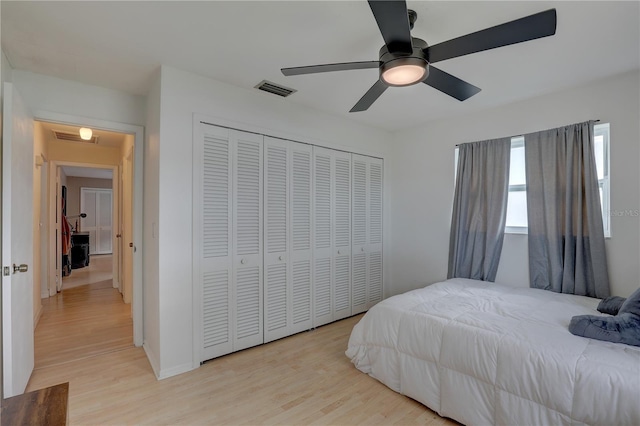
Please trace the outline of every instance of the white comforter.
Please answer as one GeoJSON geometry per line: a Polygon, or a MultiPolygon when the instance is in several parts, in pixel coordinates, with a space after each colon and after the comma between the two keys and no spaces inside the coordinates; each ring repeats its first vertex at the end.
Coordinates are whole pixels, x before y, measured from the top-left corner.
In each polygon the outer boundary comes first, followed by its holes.
{"type": "Polygon", "coordinates": [[[640,348],[577,337],[568,332],[569,321],[573,315],[597,314],[598,299],[560,294],[542,290],[504,286],[468,279],[453,279],[386,299],[373,307],[353,329],[346,353],[358,369],[377,379],[392,389],[419,401],[440,414],[468,425],[640,425],[640,348]]]}

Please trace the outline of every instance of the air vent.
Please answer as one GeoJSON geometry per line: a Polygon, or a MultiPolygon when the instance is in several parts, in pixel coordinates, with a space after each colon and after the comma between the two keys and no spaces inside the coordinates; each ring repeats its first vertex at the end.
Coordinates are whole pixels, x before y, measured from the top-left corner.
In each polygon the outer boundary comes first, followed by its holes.
{"type": "Polygon", "coordinates": [[[268,80],[264,80],[254,87],[260,90],[270,93],[275,94],[282,97],[286,97],[296,92],[296,90],[275,84],[275,83],[267,81],[268,80]]]}
{"type": "Polygon", "coordinates": [[[93,135],[91,139],[87,140],[81,139],[79,133],[75,133],[57,130],[52,130],[55,140],[67,141],[87,143],[96,144],[98,143],[98,135],[93,135]]]}

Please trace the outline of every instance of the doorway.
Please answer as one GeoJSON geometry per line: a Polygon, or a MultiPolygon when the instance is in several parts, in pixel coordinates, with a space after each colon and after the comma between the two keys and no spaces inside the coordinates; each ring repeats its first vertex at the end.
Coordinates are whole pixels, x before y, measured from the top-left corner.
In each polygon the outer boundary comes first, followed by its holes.
{"type": "Polygon", "coordinates": [[[45,140],[42,147],[49,175],[48,192],[48,254],[42,256],[41,268],[48,271],[46,279],[41,282],[41,314],[35,330],[35,367],[37,368],[125,348],[137,343],[134,337],[135,311],[131,303],[134,283],[133,268],[124,273],[121,264],[135,264],[132,247],[128,250],[123,247],[122,240],[135,241],[131,227],[124,231],[123,223],[134,223],[133,208],[123,211],[124,204],[131,206],[131,200],[124,202],[123,197],[134,195],[134,171],[129,172],[127,180],[122,179],[123,171],[135,152],[136,134],[116,132],[94,128],[88,141],[80,137],[80,126],[39,120],[34,123],[36,136],[45,140]],[[125,301],[125,288],[129,296],[125,301]]]}
{"type": "MultiPolygon", "coordinates": [[[[69,254],[63,257],[62,280],[62,290],[109,280],[112,280],[113,286],[122,291],[121,283],[124,279],[117,268],[114,268],[114,257],[113,242],[118,223],[113,221],[113,215],[124,216],[119,212],[114,212],[113,187],[117,182],[114,178],[113,170],[107,169],[71,166],[60,166],[62,189],[63,214],[67,221],[70,232],[68,245],[70,245],[69,254]]],[[[119,246],[115,257],[123,257],[122,251],[119,246]]]]}

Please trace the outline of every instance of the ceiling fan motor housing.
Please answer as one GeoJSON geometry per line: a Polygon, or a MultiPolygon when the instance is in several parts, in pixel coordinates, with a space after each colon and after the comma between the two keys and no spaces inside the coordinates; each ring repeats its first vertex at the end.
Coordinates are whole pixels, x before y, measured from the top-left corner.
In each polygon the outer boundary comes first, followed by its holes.
{"type": "Polygon", "coordinates": [[[415,84],[418,82],[413,82],[409,84],[405,84],[399,85],[391,84],[382,79],[382,74],[386,71],[392,68],[403,65],[416,65],[425,68],[425,73],[423,77],[419,82],[425,81],[429,74],[428,59],[426,52],[428,45],[424,40],[412,37],[412,53],[390,52],[386,44],[380,48],[379,55],[379,60],[381,64],[379,69],[381,80],[385,82],[385,84],[393,86],[406,86],[415,84]]]}

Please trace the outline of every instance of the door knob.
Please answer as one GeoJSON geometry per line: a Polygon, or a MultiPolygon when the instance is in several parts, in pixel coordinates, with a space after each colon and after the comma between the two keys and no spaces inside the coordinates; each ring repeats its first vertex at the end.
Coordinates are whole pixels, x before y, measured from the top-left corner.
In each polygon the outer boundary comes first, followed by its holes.
{"type": "Polygon", "coordinates": [[[116,238],[121,238],[122,235],[120,234],[116,234],[116,238]]]}
{"type": "Polygon", "coordinates": [[[278,260],[282,261],[283,260],[283,256],[279,256],[278,259],[278,260]]]}
{"type": "Polygon", "coordinates": [[[361,252],[364,252],[365,250],[363,246],[361,249],[361,252]]]}
{"type": "Polygon", "coordinates": [[[28,265],[26,264],[21,264],[19,265],[13,264],[13,272],[14,274],[18,272],[27,272],[28,270],[28,265]]]}

